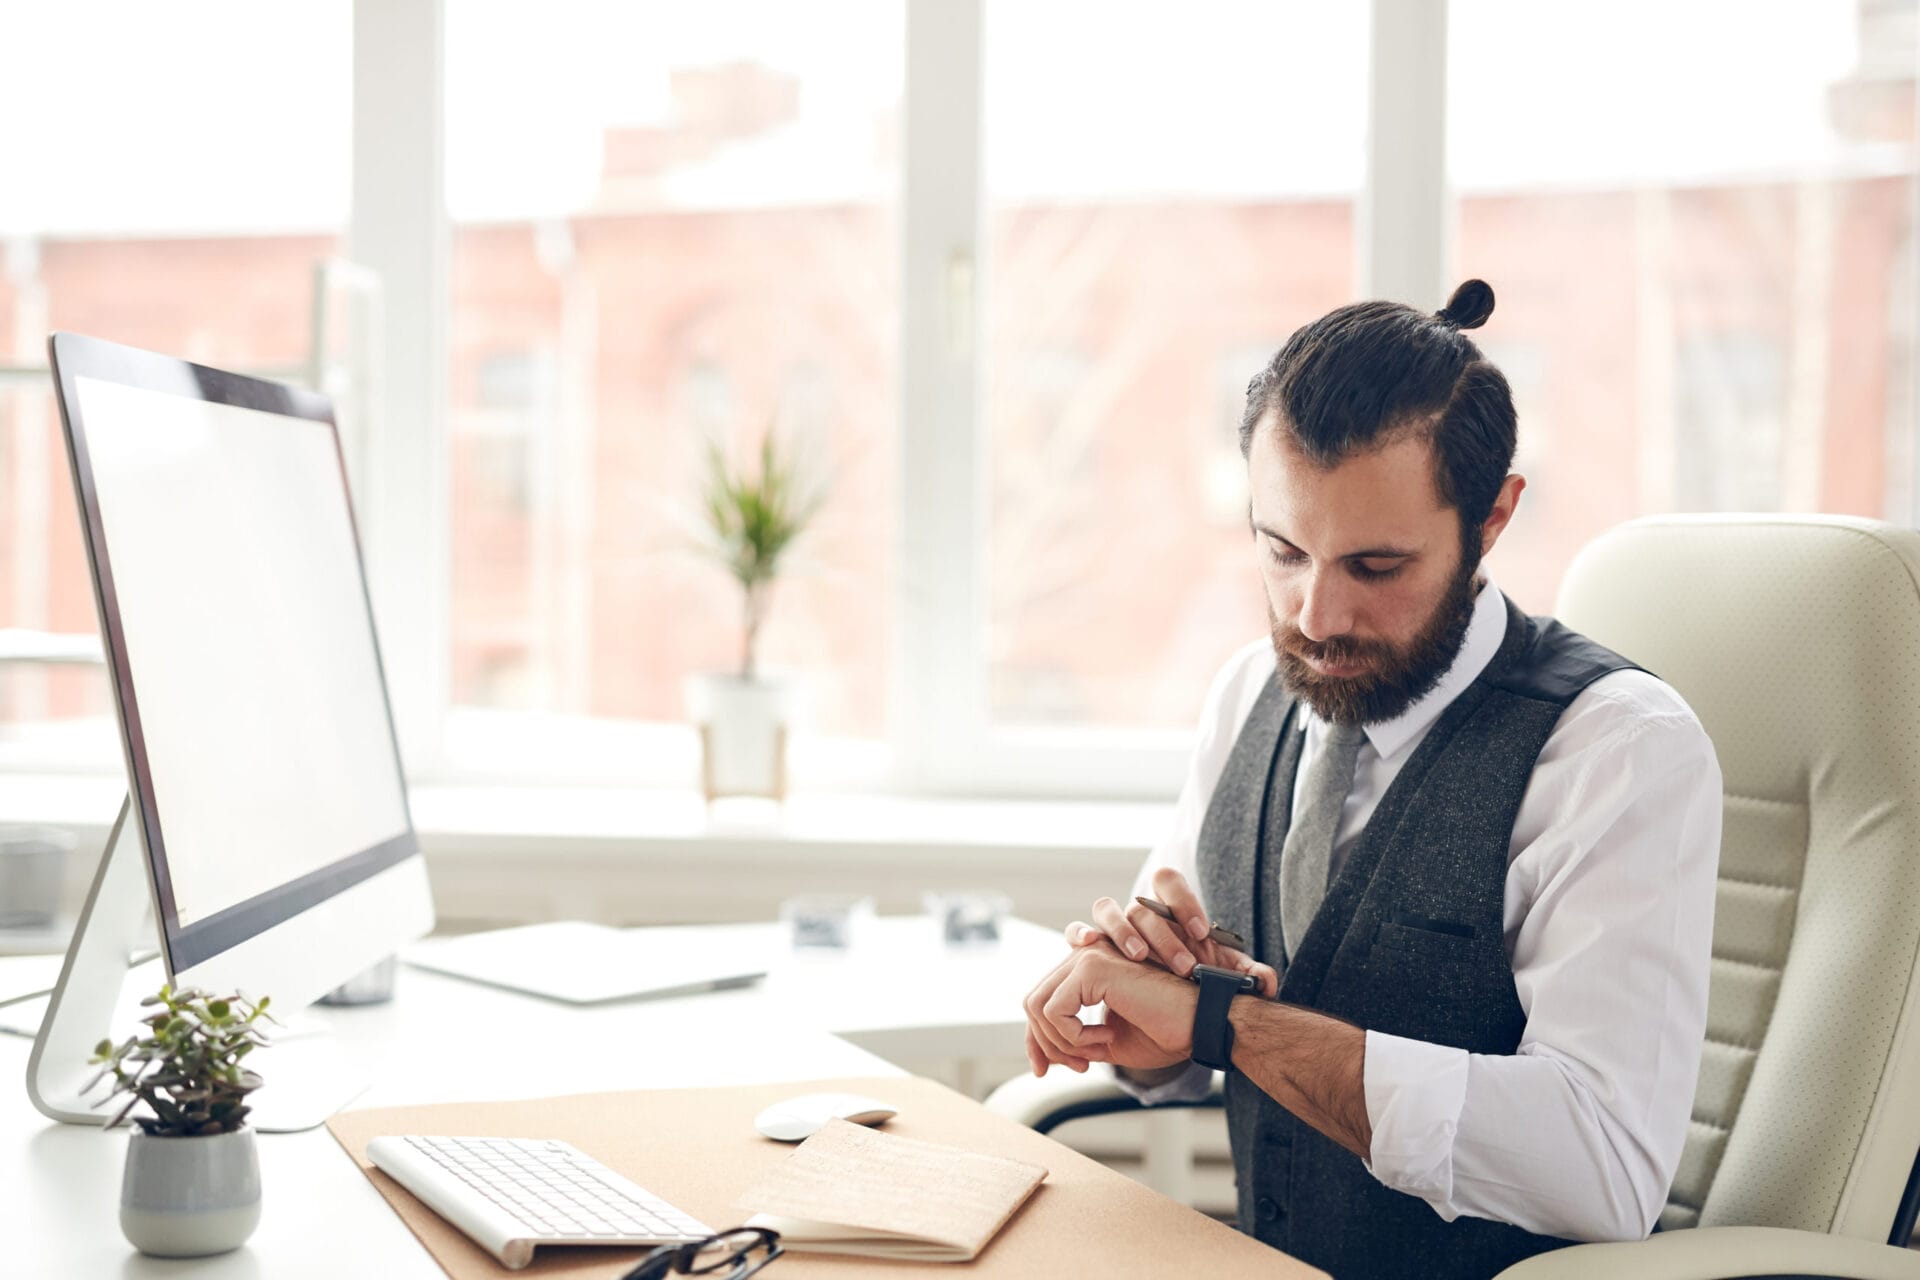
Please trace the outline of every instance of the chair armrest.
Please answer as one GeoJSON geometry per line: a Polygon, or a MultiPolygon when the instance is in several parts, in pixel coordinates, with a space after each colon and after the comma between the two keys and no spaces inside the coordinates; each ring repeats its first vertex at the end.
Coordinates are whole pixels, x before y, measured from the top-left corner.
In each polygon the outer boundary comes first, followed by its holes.
{"type": "Polygon", "coordinates": [[[1658,1233],[1643,1241],[1579,1245],[1538,1255],[1502,1271],[1496,1280],[1615,1280],[1626,1275],[1636,1280],[1739,1280],[1746,1277],[1838,1278],[1842,1280],[1920,1280],[1920,1252],[1868,1241],[1813,1232],[1763,1227],[1708,1227],[1658,1233]]]}
{"type": "Polygon", "coordinates": [[[1104,1064],[1092,1064],[1083,1075],[1058,1066],[1051,1067],[1044,1078],[1023,1074],[1001,1083],[984,1101],[988,1109],[1043,1132],[1063,1121],[1052,1119],[1056,1113],[1090,1105],[1118,1111],[1136,1108],[1140,1105],[1122,1090],[1114,1079],[1112,1068],[1104,1064]]]}
{"type": "MultiPolygon", "coordinates": [[[[1083,1075],[1055,1065],[1043,1078],[1023,1075],[1004,1082],[984,1101],[989,1109],[1043,1133],[1071,1120],[1090,1116],[1148,1109],[1116,1084],[1111,1066],[1093,1063],[1083,1075]]],[[[1208,1098],[1200,1101],[1166,1103],[1152,1109],[1187,1107],[1216,1107],[1222,1105],[1223,1093],[1218,1075],[1208,1098]]]]}

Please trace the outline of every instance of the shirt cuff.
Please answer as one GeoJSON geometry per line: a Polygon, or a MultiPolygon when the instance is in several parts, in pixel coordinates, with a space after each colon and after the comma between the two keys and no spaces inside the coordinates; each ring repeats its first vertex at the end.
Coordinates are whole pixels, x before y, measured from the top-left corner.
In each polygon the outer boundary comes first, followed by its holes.
{"type": "Polygon", "coordinates": [[[1143,1086],[1129,1080],[1116,1069],[1113,1077],[1122,1090],[1146,1107],[1176,1102],[1197,1102],[1206,1098],[1211,1090],[1214,1071],[1196,1062],[1189,1062],[1183,1073],[1164,1083],[1154,1086],[1143,1086]]]}
{"type": "Polygon", "coordinates": [[[1363,1075],[1365,1099],[1372,1132],[1368,1170],[1386,1186],[1425,1199],[1447,1221],[1458,1215],[1451,1207],[1453,1149],[1468,1080],[1469,1056],[1466,1050],[1370,1031],[1366,1035],[1363,1075]]]}

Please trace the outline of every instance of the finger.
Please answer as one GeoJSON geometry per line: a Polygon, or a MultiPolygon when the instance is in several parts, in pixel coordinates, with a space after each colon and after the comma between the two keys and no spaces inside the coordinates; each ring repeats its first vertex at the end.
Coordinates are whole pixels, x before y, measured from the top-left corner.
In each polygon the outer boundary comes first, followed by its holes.
{"type": "Polygon", "coordinates": [[[1090,966],[1077,964],[1043,1003],[1042,1013],[1045,1020],[1071,1048],[1075,1054],[1084,1055],[1083,1037],[1091,1030],[1080,1020],[1080,1011],[1090,1005],[1099,1003],[1098,997],[1091,994],[1090,966]]]}
{"type": "Polygon", "coordinates": [[[1043,1037],[1034,1035],[1033,1044],[1042,1057],[1043,1065],[1037,1074],[1044,1075],[1047,1067],[1054,1063],[1061,1064],[1076,1072],[1084,1072],[1088,1065],[1088,1059],[1077,1053],[1068,1051],[1052,1045],[1043,1037]]]}
{"type": "Polygon", "coordinates": [[[1037,1074],[1045,1075],[1045,1064],[1059,1062],[1077,1071],[1084,1070],[1086,1060],[1082,1052],[1062,1042],[1057,1029],[1041,1021],[1030,1020],[1027,1029],[1029,1043],[1033,1052],[1037,1052],[1042,1060],[1042,1064],[1037,1074]]]}
{"type": "Polygon", "coordinates": [[[1034,1013],[1069,967],[1074,963],[1075,955],[1069,955],[1058,962],[1028,994],[1023,1001],[1023,1007],[1030,1015],[1034,1013]]]}
{"type": "Polygon", "coordinates": [[[1256,961],[1248,954],[1226,945],[1210,942],[1194,944],[1196,951],[1204,952],[1202,963],[1252,976],[1257,980],[1259,993],[1269,998],[1277,997],[1279,981],[1277,971],[1273,967],[1256,961]]]}
{"type": "Polygon", "coordinates": [[[1084,922],[1076,921],[1069,924],[1064,931],[1066,939],[1072,947],[1085,947],[1108,939],[1102,931],[1084,922]]]}
{"type": "Polygon", "coordinates": [[[1184,937],[1173,925],[1146,907],[1136,902],[1127,909],[1127,918],[1132,925],[1146,940],[1153,958],[1169,970],[1181,976],[1189,974],[1197,960],[1184,937]]]}
{"type": "Polygon", "coordinates": [[[1112,897],[1102,897],[1093,904],[1094,924],[1120,951],[1133,960],[1145,960],[1151,952],[1151,945],[1130,922],[1129,914],[1112,897]]]}
{"type": "Polygon", "coordinates": [[[1254,961],[1243,953],[1227,948],[1221,948],[1223,956],[1236,957],[1235,971],[1250,974],[1256,979],[1258,994],[1270,999],[1277,998],[1279,982],[1277,971],[1274,967],[1254,961]]]}
{"type": "Polygon", "coordinates": [[[1036,1077],[1045,1076],[1048,1064],[1048,1060],[1036,1042],[1033,1030],[1028,1028],[1025,1038],[1025,1050],[1029,1064],[1036,1077]]]}
{"type": "Polygon", "coordinates": [[[1190,940],[1199,940],[1208,937],[1210,927],[1206,913],[1197,893],[1181,873],[1171,867],[1162,867],[1153,872],[1152,883],[1156,896],[1173,911],[1175,920],[1190,940]]]}
{"type": "Polygon", "coordinates": [[[1029,1030],[1048,1059],[1064,1063],[1078,1070],[1085,1070],[1084,1057],[1058,1027],[1050,1021],[1045,1011],[1046,1004],[1058,988],[1069,980],[1069,975],[1081,956],[1090,954],[1084,950],[1075,952],[1063,961],[1038,984],[1022,1003],[1028,1021],[1029,1030]]]}
{"type": "Polygon", "coordinates": [[[1110,1041],[1114,1033],[1105,1027],[1091,1027],[1081,1022],[1078,1012],[1088,1003],[1078,995],[1086,984],[1085,976],[1091,964],[1111,962],[1097,959],[1098,953],[1083,951],[1050,980],[1051,990],[1038,998],[1039,1009],[1029,1017],[1029,1024],[1044,1050],[1054,1059],[1065,1062],[1075,1071],[1084,1071],[1092,1048],[1110,1041]]]}

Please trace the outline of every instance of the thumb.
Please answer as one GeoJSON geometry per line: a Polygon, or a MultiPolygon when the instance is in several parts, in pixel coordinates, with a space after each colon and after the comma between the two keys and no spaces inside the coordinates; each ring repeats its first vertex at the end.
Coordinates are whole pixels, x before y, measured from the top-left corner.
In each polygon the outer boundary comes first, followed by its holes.
{"type": "Polygon", "coordinates": [[[1270,998],[1277,997],[1279,981],[1276,969],[1269,965],[1255,961],[1251,955],[1228,948],[1222,947],[1216,949],[1223,965],[1237,972],[1253,976],[1257,980],[1259,994],[1270,998]]]}

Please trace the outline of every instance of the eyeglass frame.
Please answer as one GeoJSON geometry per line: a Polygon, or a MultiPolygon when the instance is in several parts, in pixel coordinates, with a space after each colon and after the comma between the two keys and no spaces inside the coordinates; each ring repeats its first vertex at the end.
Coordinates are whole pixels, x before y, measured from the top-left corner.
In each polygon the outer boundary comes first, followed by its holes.
{"type": "Polygon", "coordinates": [[[693,1274],[717,1276],[721,1280],[747,1280],[787,1251],[779,1243],[779,1233],[773,1229],[743,1226],[716,1233],[700,1240],[659,1246],[640,1260],[621,1280],[660,1280],[674,1274],[693,1274]],[[718,1241],[747,1234],[755,1236],[753,1243],[736,1251],[732,1258],[702,1272],[693,1272],[690,1265],[700,1250],[718,1241]],[[768,1250],[766,1257],[742,1268],[752,1251],[763,1246],[768,1250]],[[721,1269],[729,1262],[735,1264],[734,1270],[721,1275],[721,1269]]]}

